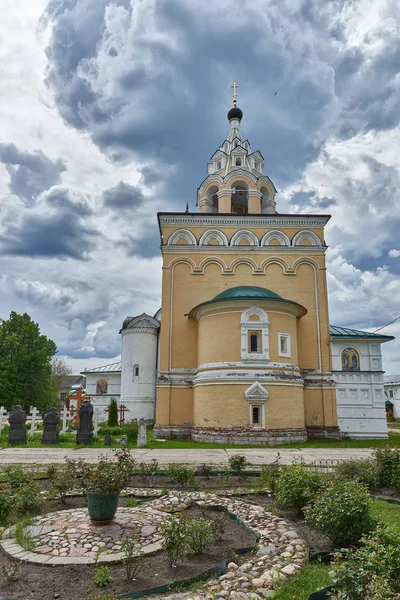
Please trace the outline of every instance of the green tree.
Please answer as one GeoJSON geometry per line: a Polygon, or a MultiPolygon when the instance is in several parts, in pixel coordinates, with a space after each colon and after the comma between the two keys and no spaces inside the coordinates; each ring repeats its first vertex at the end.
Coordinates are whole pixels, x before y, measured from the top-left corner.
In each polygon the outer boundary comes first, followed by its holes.
{"type": "Polygon", "coordinates": [[[51,358],[57,351],[56,343],[41,334],[38,324],[33,322],[28,314],[21,315],[12,311],[8,320],[0,319],[0,403],[8,409],[12,408],[15,404],[21,404],[26,411],[32,404],[43,412],[57,400],[52,385],[52,373],[51,358]]]}
{"type": "Polygon", "coordinates": [[[113,427],[118,426],[118,409],[117,402],[116,398],[111,398],[110,404],[109,407],[108,420],[107,424],[109,427],[113,427]]]}

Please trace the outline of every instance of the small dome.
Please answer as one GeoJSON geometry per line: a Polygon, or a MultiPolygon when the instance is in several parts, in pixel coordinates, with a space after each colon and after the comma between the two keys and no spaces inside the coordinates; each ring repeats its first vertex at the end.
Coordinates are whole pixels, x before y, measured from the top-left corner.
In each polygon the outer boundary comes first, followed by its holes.
{"type": "Polygon", "coordinates": [[[145,328],[154,329],[158,329],[160,326],[160,322],[156,319],[145,313],[134,317],[128,317],[124,320],[123,325],[121,331],[127,329],[145,328]]]}
{"type": "Polygon", "coordinates": [[[277,294],[268,289],[255,286],[240,286],[238,287],[231,288],[222,292],[213,298],[214,302],[216,300],[243,299],[267,299],[271,300],[275,299],[282,300],[283,298],[277,294]]]}
{"type": "Polygon", "coordinates": [[[241,109],[235,106],[228,111],[227,117],[230,122],[232,119],[238,119],[240,122],[243,116],[243,113],[241,109]]]}

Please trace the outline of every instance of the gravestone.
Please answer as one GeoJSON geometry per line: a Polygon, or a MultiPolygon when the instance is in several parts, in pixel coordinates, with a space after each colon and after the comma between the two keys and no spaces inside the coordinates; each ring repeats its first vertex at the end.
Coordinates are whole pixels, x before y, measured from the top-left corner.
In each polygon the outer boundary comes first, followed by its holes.
{"type": "Polygon", "coordinates": [[[126,435],[122,435],[120,439],[120,446],[122,447],[126,447],[128,442],[127,441],[127,437],[126,435]]]}
{"type": "Polygon", "coordinates": [[[137,447],[140,448],[146,447],[148,446],[147,437],[147,428],[145,420],[142,417],[139,421],[138,428],[137,443],[137,447]]]}
{"type": "Polygon", "coordinates": [[[19,444],[27,444],[26,415],[26,414],[20,405],[16,405],[13,409],[9,416],[9,427],[8,443],[12,445],[19,444]]]}
{"type": "Polygon", "coordinates": [[[59,424],[59,415],[57,411],[54,407],[51,407],[47,414],[45,416],[43,421],[44,425],[41,444],[57,444],[59,437],[58,422],[59,424]]]}
{"type": "Polygon", "coordinates": [[[80,421],[79,426],[76,437],[76,444],[91,445],[93,436],[92,430],[93,408],[89,400],[83,401],[79,410],[79,417],[80,421]]]}
{"type": "Polygon", "coordinates": [[[105,436],[104,442],[105,446],[111,446],[111,435],[107,434],[105,436]]]}

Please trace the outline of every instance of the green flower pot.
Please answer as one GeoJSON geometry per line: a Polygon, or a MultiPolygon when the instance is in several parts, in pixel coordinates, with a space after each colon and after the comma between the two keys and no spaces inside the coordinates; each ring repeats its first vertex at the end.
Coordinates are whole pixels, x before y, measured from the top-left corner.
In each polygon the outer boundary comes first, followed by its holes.
{"type": "Polygon", "coordinates": [[[104,524],[112,520],[117,511],[118,505],[119,493],[87,492],[87,503],[89,516],[92,521],[102,523],[104,524]]]}

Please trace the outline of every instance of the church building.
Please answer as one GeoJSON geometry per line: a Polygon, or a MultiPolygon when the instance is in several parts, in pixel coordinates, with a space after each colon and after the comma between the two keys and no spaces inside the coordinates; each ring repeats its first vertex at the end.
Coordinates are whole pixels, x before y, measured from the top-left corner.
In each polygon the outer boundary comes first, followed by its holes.
{"type": "Polygon", "coordinates": [[[276,209],[276,188],[266,173],[263,155],[259,150],[253,151],[240,130],[243,113],[236,105],[236,92],[233,107],[228,111],[229,131],[227,138],[212,156],[207,166],[207,176],[198,188],[196,212],[163,212],[158,214],[163,264],[162,279],[162,307],[155,316],[143,315],[125,318],[122,329],[122,362],[111,366],[108,382],[105,367],[85,372],[88,392],[96,403],[111,397],[98,383],[121,386],[113,395],[131,411],[127,418],[155,419],[154,435],[159,438],[188,437],[198,441],[259,445],[303,442],[310,437],[339,438],[341,430],[356,437],[387,437],[380,344],[392,337],[329,326],[325,254],[327,249],[324,229],[331,216],[318,214],[280,214],[276,209]],[[368,418],[365,427],[360,429],[361,418],[368,418]]]}

